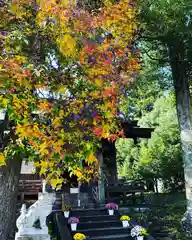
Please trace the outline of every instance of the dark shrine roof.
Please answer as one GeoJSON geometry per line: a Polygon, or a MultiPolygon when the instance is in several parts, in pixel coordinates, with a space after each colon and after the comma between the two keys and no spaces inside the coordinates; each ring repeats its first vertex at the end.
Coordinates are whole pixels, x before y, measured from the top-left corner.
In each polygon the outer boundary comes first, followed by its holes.
{"type": "Polygon", "coordinates": [[[141,127],[137,125],[137,121],[128,121],[126,122],[122,122],[121,124],[125,134],[126,138],[151,138],[151,134],[154,130],[154,128],[149,128],[141,127]]]}

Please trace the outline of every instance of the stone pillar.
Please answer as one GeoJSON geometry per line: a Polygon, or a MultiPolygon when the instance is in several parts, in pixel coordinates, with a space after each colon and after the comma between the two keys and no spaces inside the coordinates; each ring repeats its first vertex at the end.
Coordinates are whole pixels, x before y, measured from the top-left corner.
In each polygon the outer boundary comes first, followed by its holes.
{"type": "Polygon", "coordinates": [[[184,172],[185,178],[186,194],[187,204],[191,209],[192,205],[192,131],[188,130],[189,131],[181,131],[181,135],[182,147],[184,159],[184,172]]]}
{"type": "Polygon", "coordinates": [[[157,179],[157,190],[156,188],[157,193],[163,193],[164,191],[164,187],[163,180],[161,179],[157,179]]]}
{"type": "Polygon", "coordinates": [[[100,203],[104,203],[105,201],[105,182],[103,168],[103,159],[102,152],[99,152],[98,156],[100,171],[100,177],[98,186],[99,190],[99,199],[100,203]]]}
{"type": "Polygon", "coordinates": [[[183,154],[184,164],[185,185],[186,191],[187,207],[187,211],[184,216],[182,220],[183,225],[183,229],[188,235],[192,236],[192,131],[190,130],[184,130],[182,131],[181,132],[181,138],[183,154]]]}

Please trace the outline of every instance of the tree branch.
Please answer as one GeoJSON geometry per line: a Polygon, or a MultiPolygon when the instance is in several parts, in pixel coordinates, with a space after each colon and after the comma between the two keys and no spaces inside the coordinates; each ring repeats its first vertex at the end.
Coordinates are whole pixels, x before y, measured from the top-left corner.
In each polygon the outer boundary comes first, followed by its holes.
{"type": "Polygon", "coordinates": [[[158,59],[151,56],[149,54],[147,51],[144,52],[151,60],[160,62],[161,63],[169,63],[169,61],[168,60],[158,59]]]}

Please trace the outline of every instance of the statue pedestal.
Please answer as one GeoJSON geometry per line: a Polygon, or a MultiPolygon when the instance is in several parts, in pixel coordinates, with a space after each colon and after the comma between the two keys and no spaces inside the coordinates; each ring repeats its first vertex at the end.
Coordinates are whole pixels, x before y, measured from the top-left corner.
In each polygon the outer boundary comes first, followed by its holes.
{"type": "Polygon", "coordinates": [[[21,234],[23,233],[16,233],[15,240],[50,240],[50,236],[49,234],[45,234],[45,232],[44,232],[40,229],[30,228],[32,229],[30,229],[26,231],[24,232],[26,233],[21,234]]]}

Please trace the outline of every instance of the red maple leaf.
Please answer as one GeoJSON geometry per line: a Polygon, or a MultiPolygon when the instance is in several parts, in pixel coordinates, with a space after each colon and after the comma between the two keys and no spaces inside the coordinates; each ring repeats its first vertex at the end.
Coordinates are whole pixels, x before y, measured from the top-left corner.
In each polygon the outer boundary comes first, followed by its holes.
{"type": "Polygon", "coordinates": [[[95,118],[94,118],[96,122],[101,122],[102,120],[101,116],[97,115],[96,114],[95,118]]]}
{"type": "Polygon", "coordinates": [[[111,88],[107,88],[107,90],[106,88],[104,94],[107,96],[111,96],[112,94],[112,89],[111,88]]]}
{"type": "Polygon", "coordinates": [[[95,48],[94,45],[89,45],[91,46],[87,46],[85,49],[85,50],[88,54],[92,54],[95,48]]]}
{"type": "Polygon", "coordinates": [[[115,141],[117,138],[118,137],[114,134],[109,137],[111,141],[115,141]]]}
{"type": "Polygon", "coordinates": [[[109,60],[113,60],[114,58],[114,56],[110,51],[107,55],[109,60]]]}
{"type": "Polygon", "coordinates": [[[105,60],[104,63],[106,65],[110,65],[111,63],[111,61],[109,60],[105,60]]]}
{"type": "Polygon", "coordinates": [[[100,127],[95,127],[93,130],[93,131],[96,136],[100,136],[102,133],[102,127],[98,126],[100,127]]]}

